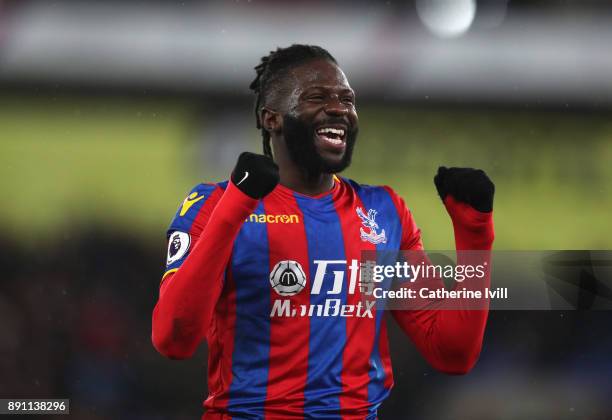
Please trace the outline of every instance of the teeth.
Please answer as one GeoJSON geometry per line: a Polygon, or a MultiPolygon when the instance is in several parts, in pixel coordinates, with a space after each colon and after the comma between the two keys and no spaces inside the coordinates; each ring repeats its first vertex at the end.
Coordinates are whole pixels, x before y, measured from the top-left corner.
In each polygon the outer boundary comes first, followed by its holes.
{"type": "Polygon", "coordinates": [[[322,128],[317,131],[318,134],[332,133],[340,136],[344,136],[344,131],[343,129],[327,128],[322,128]]]}

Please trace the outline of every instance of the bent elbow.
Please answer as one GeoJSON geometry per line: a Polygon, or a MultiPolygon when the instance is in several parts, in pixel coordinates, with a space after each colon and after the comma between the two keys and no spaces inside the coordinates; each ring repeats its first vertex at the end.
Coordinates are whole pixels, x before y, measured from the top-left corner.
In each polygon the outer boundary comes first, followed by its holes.
{"type": "Polygon", "coordinates": [[[480,354],[480,349],[477,351],[460,351],[445,355],[445,356],[431,363],[435,369],[445,374],[452,375],[464,375],[470,372],[475,366],[480,354]]]}
{"type": "Polygon", "coordinates": [[[191,358],[195,352],[197,346],[197,342],[192,340],[188,342],[176,339],[171,332],[158,328],[157,329],[154,323],[151,336],[153,347],[162,355],[167,358],[174,360],[182,360],[191,358]]]}
{"type": "Polygon", "coordinates": [[[151,338],[153,346],[160,354],[167,358],[174,360],[182,360],[191,358],[195,352],[200,341],[198,336],[193,328],[184,328],[185,322],[177,318],[172,314],[163,314],[158,303],[155,307],[152,318],[152,327],[151,338]]]}
{"type": "Polygon", "coordinates": [[[152,343],[157,352],[169,359],[176,360],[183,360],[191,358],[195,352],[195,346],[187,346],[162,336],[153,332],[152,337],[152,343]]]}
{"type": "Polygon", "coordinates": [[[444,363],[434,367],[442,373],[449,375],[465,375],[470,372],[475,365],[476,361],[468,363],[444,363]]]}

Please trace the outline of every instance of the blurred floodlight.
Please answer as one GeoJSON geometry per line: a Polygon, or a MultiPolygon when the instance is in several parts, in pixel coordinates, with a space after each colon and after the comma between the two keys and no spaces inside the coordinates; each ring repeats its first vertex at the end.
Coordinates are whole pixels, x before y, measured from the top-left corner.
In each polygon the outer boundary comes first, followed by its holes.
{"type": "Polygon", "coordinates": [[[474,20],[476,12],[476,4],[475,0],[416,0],[416,8],[418,15],[425,26],[434,34],[443,38],[452,38],[457,37],[465,33],[470,27],[474,20]]]}
{"type": "Polygon", "coordinates": [[[484,29],[494,29],[500,26],[504,21],[507,14],[508,0],[486,0],[478,3],[478,13],[473,26],[484,29]]]}

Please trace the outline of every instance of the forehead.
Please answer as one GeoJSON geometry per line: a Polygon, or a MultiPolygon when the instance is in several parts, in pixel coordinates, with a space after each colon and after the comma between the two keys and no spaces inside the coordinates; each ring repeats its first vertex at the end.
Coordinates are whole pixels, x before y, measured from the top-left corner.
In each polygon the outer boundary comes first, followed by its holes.
{"type": "Polygon", "coordinates": [[[303,90],[314,87],[322,87],[336,89],[350,89],[350,86],[345,75],[337,65],[325,59],[314,59],[301,64],[293,68],[289,72],[289,78],[292,85],[293,89],[303,90]]]}

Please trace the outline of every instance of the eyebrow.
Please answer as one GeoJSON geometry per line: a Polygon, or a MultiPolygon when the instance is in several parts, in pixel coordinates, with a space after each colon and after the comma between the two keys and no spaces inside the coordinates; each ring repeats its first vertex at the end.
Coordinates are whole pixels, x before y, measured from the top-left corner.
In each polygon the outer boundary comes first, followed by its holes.
{"type": "MultiPolygon", "coordinates": [[[[303,91],[302,95],[308,93],[313,90],[334,90],[337,88],[330,86],[324,86],[318,85],[320,86],[311,86],[307,88],[303,91]]],[[[349,93],[354,96],[356,94],[355,93],[352,89],[347,87],[340,88],[340,92],[345,93],[349,93]]]]}

